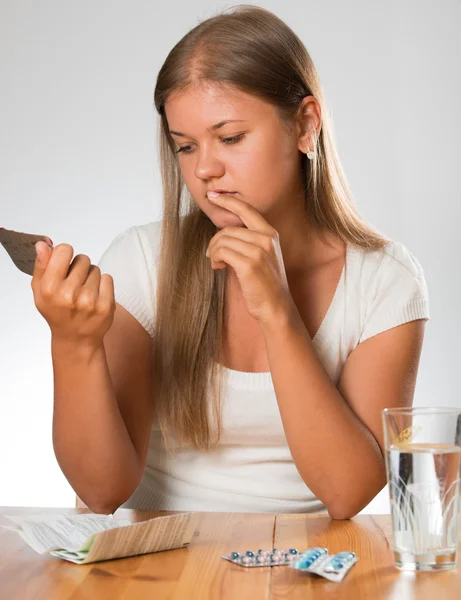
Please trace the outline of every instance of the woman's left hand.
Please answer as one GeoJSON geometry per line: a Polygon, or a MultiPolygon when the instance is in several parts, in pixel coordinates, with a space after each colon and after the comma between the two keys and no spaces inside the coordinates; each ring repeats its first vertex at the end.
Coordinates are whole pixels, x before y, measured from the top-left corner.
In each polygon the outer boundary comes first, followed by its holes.
{"type": "Polygon", "coordinates": [[[223,269],[228,265],[234,269],[239,282],[248,313],[261,323],[269,323],[277,316],[291,309],[293,301],[289,288],[280,245],[278,232],[268,223],[256,209],[247,203],[234,197],[222,194],[215,199],[210,197],[210,201],[225,208],[239,216],[246,228],[227,226],[214,235],[209,244],[206,255],[211,259],[212,269],[223,269]]]}

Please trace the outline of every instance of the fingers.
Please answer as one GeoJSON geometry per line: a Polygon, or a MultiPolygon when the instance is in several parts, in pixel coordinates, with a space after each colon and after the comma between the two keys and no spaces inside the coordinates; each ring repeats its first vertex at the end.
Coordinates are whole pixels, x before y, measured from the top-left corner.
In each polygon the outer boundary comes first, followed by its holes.
{"type": "Polygon", "coordinates": [[[90,312],[98,311],[105,312],[115,307],[114,288],[113,278],[108,274],[101,275],[99,267],[95,265],[91,265],[88,276],[83,286],[77,288],[78,292],[76,299],[76,307],[90,312]]]}
{"type": "MultiPolygon", "coordinates": [[[[92,265],[89,257],[85,255],[79,254],[73,260],[71,264],[68,269],[66,280],[69,286],[75,287],[76,286],[83,286],[87,280],[89,276],[92,265]]],[[[99,286],[99,279],[97,283],[99,286]]]]}
{"type": "Polygon", "coordinates": [[[33,279],[37,280],[41,280],[46,269],[51,255],[53,250],[44,242],[40,242],[35,243],[36,253],[36,257],[34,266],[33,279]]]}
{"type": "MultiPolygon", "coordinates": [[[[74,307],[78,310],[83,310],[86,312],[94,312],[98,300],[100,280],[100,269],[96,266],[90,264],[90,260],[87,256],[81,255],[75,259],[69,270],[70,274],[59,286],[59,294],[65,301],[69,307],[74,307]]],[[[56,293],[59,284],[53,284],[52,290],[56,293]]],[[[45,282],[43,285],[44,289],[48,289],[45,282]]]]}
{"type": "Polygon", "coordinates": [[[58,337],[75,340],[90,339],[96,343],[100,343],[112,322],[115,311],[114,283],[112,277],[108,274],[101,275],[100,267],[92,265],[89,257],[80,253],[72,260],[74,251],[71,245],[61,244],[52,250],[44,244],[36,243],[37,252],[32,283],[35,305],[50,326],[52,333],[58,337]]]}
{"type": "Polygon", "coordinates": [[[34,267],[32,286],[42,283],[43,279],[46,286],[51,286],[51,282],[59,283],[67,276],[69,265],[73,255],[73,247],[67,244],[61,244],[53,249],[49,248],[45,242],[37,242],[36,247],[37,254],[34,267]]]}
{"type": "Polygon", "coordinates": [[[39,241],[36,245],[37,254],[33,278],[37,282],[42,283],[43,287],[47,289],[54,289],[63,284],[68,288],[84,285],[90,272],[91,262],[88,256],[80,254],[75,257],[72,262],[72,258],[74,251],[71,245],[65,244],[61,244],[52,250],[45,244],[39,241]]]}
{"type": "Polygon", "coordinates": [[[225,245],[233,242],[233,240],[238,240],[249,243],[256,248],[259,247],[269,254],[273,251],[277,240],[271,236],[258,232],[235,227],[226,227],[226,228],[218,232],[210,241],[207,252],[207,257],[221,244],[225,245]]]}
{"type": "Polygon", "coordinates": [[[115,311],[115,299],[114,282],[112,276],[108,274],[102,274],[100,278],[99,289],[99,306],[103,311],[111,309],[115,311]]]}
{"type": "Polygon", "coordinates": [[[67,277],[71,260],[74,252],[73,247],[68,244],[60,244],[53,250],[49,259],[44,279],[48,279],[51,281],[62,281],[67,277]]]}

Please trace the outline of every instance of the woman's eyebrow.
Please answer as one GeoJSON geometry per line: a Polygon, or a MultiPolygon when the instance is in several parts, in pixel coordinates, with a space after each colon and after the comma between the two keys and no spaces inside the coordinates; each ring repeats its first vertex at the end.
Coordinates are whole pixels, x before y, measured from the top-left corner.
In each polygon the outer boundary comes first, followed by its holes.
{"type": "MultiPolygon", "coordinates": [[[[207,131],[213,131],[218,129],[228,123],[240,122],[244,122],[247,120],[224,120],[208,128],[207,127],[207,131]]],[[[169,130],[169,134],[183,137],[187,137],[186,134],[179,132],[171,130],[169,130]]]]}

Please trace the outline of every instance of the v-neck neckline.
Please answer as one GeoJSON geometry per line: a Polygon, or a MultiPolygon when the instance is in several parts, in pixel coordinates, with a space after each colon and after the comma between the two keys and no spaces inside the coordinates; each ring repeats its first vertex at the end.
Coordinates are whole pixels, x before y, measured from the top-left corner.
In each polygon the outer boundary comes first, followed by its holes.
{"type": "Polygon", "coordinates": [[[323,331],[334,313],[334,305],[336,304],[340,289],[343,285],[348,263],[350,247],[349,245],[346,245],[345,256],[344,264],[336,288],[329,306],[320,325],[311,341],[315,343],[322,338],[323,331]]]}
{"type": "MultiPolygon", "coordinates": [[[[268,388],[271,384],[271,371],[261,372],[250,372],[234,370],[221,365],[224,371],[229,377],[229,382],[233,384],[237,384],[237,387],[244,387],[248,389],[259,389],[268,388]]],[[[351,249],[350,245],[346,243],[345,258],[343,268],[330,304],[317,331],[312,339],[312,344],[317,345],[323,341],[324,331],[329,321],[333,318],[335,305],[339,296],[340,291],[343,287],[349,261],[349,257],[351,249]]]]}

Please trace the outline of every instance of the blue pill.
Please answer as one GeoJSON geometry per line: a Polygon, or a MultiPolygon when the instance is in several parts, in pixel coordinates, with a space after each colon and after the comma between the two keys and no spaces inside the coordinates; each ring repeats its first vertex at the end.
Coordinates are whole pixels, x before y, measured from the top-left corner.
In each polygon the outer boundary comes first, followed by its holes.
{"type": "Polygon", "coordinates": [[[247,551],[246,554],[249,557],[254,557],[254,553],[251,551],[247,551]]]}
{"type": "Polygon", "coordinates": [[[342,552],[335,555],[340,559],[346,559],[350,560],[354,558],[355,557],[355,553],[353,552],[342,552]]]}
{"type": "Polygon", "coordinates": [[[305,569],[309,567],[312,563],[312,561],[306,560],[302,560],[300,561],[296,561],[295,566],[300,569],[305,569]]]}
{"type": "Polygon", "coordinates": [[[296,561],[293,566],[298,569],[304,568],[304,564],[306,564],[302,561],[296,561]]]}
{"type": "Polygon", "coordinates": [[[239,553],[237,552],[232,552],[231,556],[233,560],[234,559],[235,559],[239,557],[239,553]]]}

